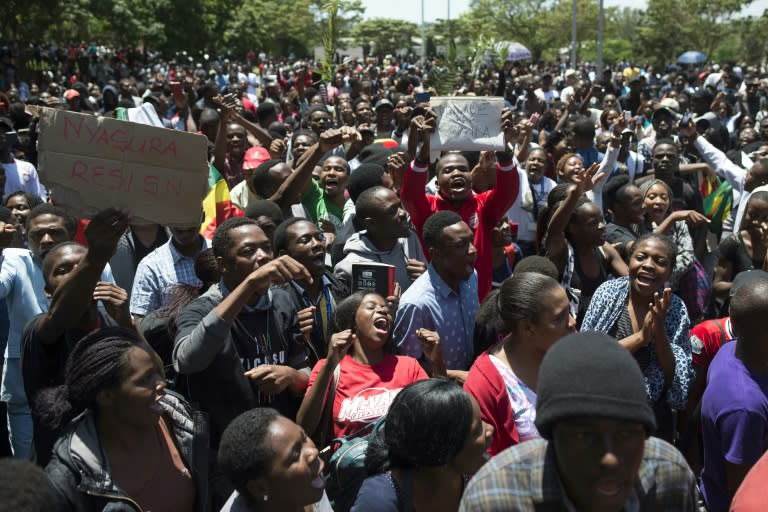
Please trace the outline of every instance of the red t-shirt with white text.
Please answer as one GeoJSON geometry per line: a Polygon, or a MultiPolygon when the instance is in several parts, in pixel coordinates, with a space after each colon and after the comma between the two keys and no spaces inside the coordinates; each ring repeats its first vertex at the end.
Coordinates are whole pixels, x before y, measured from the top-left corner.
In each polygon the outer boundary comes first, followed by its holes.
{"type": "MultiPolygon", "coordinates": [[[[367,365],[356,362],[351,356],[347,355],[340,361],[340,375],[333,403],[333,437],[345,436],[354,433],[387,413],[390,405],[399,391],[408,384],[429,378],[416,359],[406,356],[398,356],[386,354],[380,363],[373,365],[367,365]]],[[[311,388],[326,360],[322,359],[315,364],[309,380],[308,390],[311,388]]]]}

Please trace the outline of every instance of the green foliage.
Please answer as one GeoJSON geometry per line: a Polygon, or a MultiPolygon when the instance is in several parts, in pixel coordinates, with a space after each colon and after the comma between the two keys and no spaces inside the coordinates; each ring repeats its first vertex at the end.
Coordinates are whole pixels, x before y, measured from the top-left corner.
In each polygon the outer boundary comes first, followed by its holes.
{"type": "Polygon", "coordinates": [[[232,10],[224,27],[222,41],[214,47],[222,51],[229,51],[241,56],[251,49],[260,49],[270,54],[276,55],[302,57],[308,54],[311,41],[306,27],[314,25],[314,18],[310,10],[310,0],[277,1],[273,0],[248,0],[232,10]]]}
{"type": "Polygon", "coordinates": [[[412,38],[420,33],[416,24],[402,20],[382,18],[375,18],[358,22],[351,31],[352,40],[358,45],[364,47],[370,47],[370,52],[377,55],[393,54],[402,49],[411,49],[413,45],[412,38]]]}
{"type": "Polygon", "coordinates": [[[539,58],[545,50],[556,48],[556,40],[550,30],[544,29],[552,12],[553,0],[473,0],[470,11],[467,16],[468,22],[474,29],[476,38],[484,37],[493,40],[508,40],[520,42],[530,49],[534,60],[539,58]]]}
{"type": "MultiPolygon", "coordinates": [[[[360,0],[3,0],[0,21],[0,39],[15,41],[48,41],[66,45],[73,41],[94,42],[116,46],[142,46],[159,50],[170,57],[183,50],[191,54],[215,52],[241,56],[250,49],[274,55],[306,57],[317,43],[325,47],[324,72],[329,79],[337,48],[354,41],[380,55],[412,47],[414,37],[422,35],[420,28],[412,23],[391,19],[362,20],[364,9],[360,0]]],[[[761,17],[739,18],[735,15],[752,0],[648,0],[647,10],[605,8],[604,59],[608,64],[625,58],[640,64],[648,62],[658,65],[669,63],[685,50],[701,50],[715,60],[732,59],[759,65],[768,53],[768,10],[761,17]]],[[[453,20],[439,20],[426,28],[427,50],[434,54],[438,48],[444,49],[441,72],[454,76],[477,69],[482,56],[499,40],[519,41],[531,50],[533,59],[556,60],[561,50],[570,47],[572,0],[472,0],[469,10],[453,20]]],[[[598,0],[577,0],[578,59],[596,60],[598,0]]]]}
{"type": "Polygon", "coordinates": [[[338,17],[340,5],[340,0],[332,0],[323,6],[323,10],[326,15],[325,20],[325,25],[322,32],[322,41],[324,48],[324,57],[321,66],[321,73],[324,80],[329,81],[333,80],[335,75],[334,71],[335,67],[334,65],[339,33],[339,22],[338,17]]]}
{"type": "Polygon", "coordinates": [[[324,48],[324,54],[320,69],[323,80],[332,80],[335,75],[335,63],[337,51],[341,40],[349,36],[350,28],[354,23],[359,22],[364,10],[360,0],[312,0],[309,7],[315,16],[315,25],[319,29],[320,41],[324,48]]]}
{"type": "Polygon", "coordinates": [[[452,94],[460,80],[461,76],[460,71],[453,67],[434,66],[430,71],[425,82],[426,87],[434,89],[438,96],[443,96],[452,94]]]}
{"type": "Polygon", "coordinates": [[[752,0],[649,0],[645,20],[638,30],[640,55],[660,63],[673,61],[678,55],[687,50],[699,50],[712,57],[716,49],[733,30],[732,17],[752,0]]]}

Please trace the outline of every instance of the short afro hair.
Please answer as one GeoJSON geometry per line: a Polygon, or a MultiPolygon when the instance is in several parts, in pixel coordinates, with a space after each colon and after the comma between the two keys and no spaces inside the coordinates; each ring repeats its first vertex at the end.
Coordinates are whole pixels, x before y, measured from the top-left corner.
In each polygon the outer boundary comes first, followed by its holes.
{"type": "Polygon", "coordinates": [[[357,219],[362,220],[373,215],[376,209],[375,203],[377,194],[382,191],[389,191],[393,193],[390,189],[382,186],[374,186],[363,191],[357,199],[355,203],[355,215],[357,219]]]}
{"type": "Polygon", "coordinates": [[[312,115],[318,112],[322,112],[330,116],[329,112],[325,105],[314,105],[308,109],[307,112],[306,117],[307,121],[309,121],[312,115]]]}
{"type": "Polygon", "coordinates": [[[72,238],[76,231],[76,220],[61,208],[47,203],[43,203],[33,207],[27,218],[25,227],[28,232],[31,221],[37,217],[43,215],[52,215],[60,217],[63,221],[70,238],[72,238]]]}
{"type": "Polygon", "coordinates": [[[267,181],[269,178],[269,171],[277,165],[284,163],[282,160],[276,159],[271,159],[262,163],[253,170],[251,180],[252,187],[257,193],[262,194],[268,187],[267,181]]]}
{"type": "Polygon", "coordinates": [[[237,417],[227,426],[222,435],[218,452],[218,465],[237,491],[242,495],[247,496],[247,482],[265,476],[269,470],[274,453],[267,442],[271,425],[282,416],[277,411],[271,408],[261,407],[244,412],[237,417]]]}
{"type": "Polygon", "coordinates": [[[277,226],[274,235],[274,251],[278,256],[282,251],[287,251],[288,247],[287,231],[292,226],[302,221],[314,224],[311,220],[303,217],[293,217],[285,220],[277,226]]]}
{"type": "Polygon", "coordinates": [[[662,244],[668,252],[668,258],[670,262],[669,267],[673,270],[677,256],[677,244],[668,236],[660,233],[651,232],[641,235],[634,243],[629,252],[630,258],[638,250],[641,244],[649,240],[655,240],[662,244]]]}
{"type": "Polygon", "coordinates": [[[423,227],[423,238],[425,243],[428,248],[436,247],[444,229],[449,226],[462,222],[462,218],[458,213],[451,211],[443,210],[435,213],[428,217],[423,227]]]}
{"type": "Polygon", "coordinates": [[[230,233],[234,229],[247,225],[253,225],[259,227],[256,221],[247,217],[234,217],[226,220],[215,229],[211,245],[215,258],[224,257],[231,246],[233,242],[230,233]]]}
{"type": "Polygon", "coordinates": [[[3,198],[3,205],[6,206],[9,200],[14,197],[21,196],[25,198],[28,204],[30,209],[31,209],[45,202],[40,196],[23,190],[17,190],[7,195],[3,198]]]}
{"type": "Polygon", "coordinates": [[[579,116],[574,123],[572,128],[572,132],[576,135],[586,138],[594,138],[596,130],[594,123],[589,117],[583,116],[579,116]]]}
{"type": "Polygon", "coordinates": [[[277,204],[272,201],[263,199],[250,202],[249,203],[245,210],[245,216],[254,220],[256,220],[260,217],[264,216],[272,220],[277,225],[283,222],[284,218],[283,212],[277,204]]]}
{"type": "Polygon", "coordinates": [[[312,130],[306,129],[299,129],[294,132],[291,138],[291,142],[292,146],[295,145],[295,142],[298,137],[303,136],[311,138],[313,144],[317,142],[318,138],[316,134],[312,130]]]}
{"type": "Polygon", "coordinates": [[[349,178],[347,186],[347,190],[352,201],[356,203],[358,198],[363,191],[370,188],[383,185],[382,178],[385,172],[384,166],[374,163],[363,163],[353,172],[349,178]]]}
{"type": "Polygon", "coordinates": [[[515,274],[528,272],[542,274],[550,277],[554,279],[558,279],[559,275],[557,268],[550,258],[537,255],[533,255],[524,258],[516,265],[514,270],[515,274]]]}
{"type": "Polygon", "coordinates": [[[611,178],[607,181],[603,189],[603,200],[607,209],[612,209],[617,202],[621,202],[619,199],[620,191],[629,184],[631,183],[628,175],[622,174],[611,178]]]}

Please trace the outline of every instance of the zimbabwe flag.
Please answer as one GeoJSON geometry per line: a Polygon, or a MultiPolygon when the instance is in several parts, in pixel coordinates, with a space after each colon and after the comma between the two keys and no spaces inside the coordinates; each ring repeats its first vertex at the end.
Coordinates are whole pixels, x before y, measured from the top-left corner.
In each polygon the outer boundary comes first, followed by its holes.
{"type": "Polygon", "coordinates": [[[700,186],[700,190],[703,200],[703,205],[704,215],[710,219],[709,230],[719,236],[722,234],[722,228],[724,220],[730,216],[732,205],[732,187],[726,180],[715,177],[705,177],[700,186]]]}
{"type": "Polygon", "coordinates": [[[226,181],[220,173],[213,165],[209,163],[208,191],[206,196],[203,201],[204,220],[201,225],[200,230],[201,235],[208,239],[212,239],[215,230],[218,225],[229,218],[243,216],[244,212],[231,203],[229,189],[226,181]]]}

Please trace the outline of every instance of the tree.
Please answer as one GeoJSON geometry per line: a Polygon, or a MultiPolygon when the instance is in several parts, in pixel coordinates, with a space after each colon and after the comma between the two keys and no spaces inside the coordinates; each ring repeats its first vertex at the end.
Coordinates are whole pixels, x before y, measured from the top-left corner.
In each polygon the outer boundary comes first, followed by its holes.
{"type": "Polygon", "coordinates": [[[545,33],[541,32],[542,25],[546,20],[554,3],[552,0],[522,0],[518,1],[502,0],[472,0],[467,18],[469,25],[473,30],[473,37],[483,37],[494,40],[513,40],[523,43],[531,50],[533,59],[538,59],[544,51],[554,47],[551,38],[551,32],[545,33]]]}
{"type": "Polygon", "coordinates": [[[260,49],[270,54],[285,56],[293,55],[297,57],[307,55],[314,38],[312,27],[315,23],[309,0],[295,0],[288,2],[277,0],[248,0],[233,10],[223,32],[222,45],[216,46],[243,55],[250,49],[260,49]]]}
{"type": "Polygon", "coordinates": [[[726,37],[730,28],[728,21],[752,0],[649,0],[645,18],[638,30],[638,44],[636,48],[645,56],[654,60],[658,63],[665,63],[673,60],[682,52],[688,50],[699,50],[711,57],[717,47],[726,37]]]}
{"type": "Polygon", "coordinates": [[[337,51],[343,39],[347,39],[352,26],[361,20],[364,10],[360,0],[311,0],[310,9],[314,16],[316,31],[319,35],[319,42],[324,46],[324,56],[320,68],[323,79],[327,81],[332,80],[335,74],[335,67],[337,56],[337,51]]]}
{"type": "Polygon", "coordinates": [[[376,19],[365,20],[355,25],[351,35],[354,42],[361,46],[369,48],[369,52],[379,55],[398,53],[400,49],[410,49],[413,45],[412,38],[419,34],[418,27],[413,23],[397,19],[375,18],[376,19]]]}

